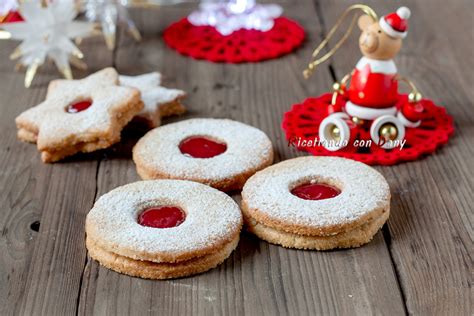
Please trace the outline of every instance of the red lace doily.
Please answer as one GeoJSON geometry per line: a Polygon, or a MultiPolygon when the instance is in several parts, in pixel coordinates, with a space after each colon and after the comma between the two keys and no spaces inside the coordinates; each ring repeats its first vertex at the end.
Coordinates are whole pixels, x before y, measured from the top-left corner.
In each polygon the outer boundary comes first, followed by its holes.
{"type": "Polygon", "coordinates": [[[248,62],[256,62],[276,58],[291,52],[301,45],[304,39],[305,35],[303,28],[295,22],[283,17],[275,19],[274,27],[269,31],[265,32],[254,30],[247,30],[243,29],[235,32],[227,36],[222,35],[212,27],[208,26],[194,26],[185,18],[169,26],[164,32],[164,40],[168,46],[176,50],[180,53],[198,59],[204,59],[215,62],[237,63],[248,62]]]}
{"type": "MultiPolygon", "coordinates": [[[[292,106],[291,110],[285,113],[282,124],[289,144],[294,146],[300,150],[305,150],[316,156],[322,155],[327,156],[338,156],[353,159],[371,165],[391,165],[405,161],[413,161],[424,155],[432,153],[441,145],[447,143],[454,130],[452,118],[443,107],[437,106],[429,100],[421,100],[426,111],[427,118],[423,120],[420,126],[416,128],[406,128],[406,143],[402,150],[396,148],[389,150],[384,149],[374,144],[370,147],[359,147],[349,146],[337,151],[329,151],[320,146],[306,146],[298,147],[298,139],[310,141],[318,138],[319,123],[328,115],[328,107],[331,102],[332,94],[325,94],[315,98],[308,98],[301,104],[296,104],[292,106]]],[[[370,140],[370,132],[359,128],[357,139],[370,140]]],[[[407,101],[407,96],[402,94],[398,106],[407,101]]],[[[339,98],[338,102],[345,102],[339,98]]]]}

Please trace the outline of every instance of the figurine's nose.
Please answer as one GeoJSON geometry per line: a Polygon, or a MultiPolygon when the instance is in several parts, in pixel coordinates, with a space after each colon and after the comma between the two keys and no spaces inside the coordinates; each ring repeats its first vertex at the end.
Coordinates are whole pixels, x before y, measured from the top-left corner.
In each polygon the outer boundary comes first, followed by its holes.
{"type": "Polygon", "coordinates": [[[376,34],[372,32],[364,32],[360,38],[359,42],[362,47],[363,47],[365,51],[370,53],[375,51],[377,48],[379,43],[378,38],[376,34]]]}

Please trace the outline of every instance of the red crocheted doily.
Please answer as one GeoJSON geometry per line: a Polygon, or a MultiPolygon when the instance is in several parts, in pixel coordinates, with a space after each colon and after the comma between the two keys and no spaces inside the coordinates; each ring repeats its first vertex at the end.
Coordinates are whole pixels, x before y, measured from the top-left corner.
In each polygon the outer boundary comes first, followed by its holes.
{"type": "MultiPolygon", "coordinates": [[[[374,144],[370,147],[359,147],[349,146],[337,151],[329,151],[320,146],[313,146],[297,147],[298,140],[311,140],[318,139],[318,132],[320,123],[328,114],[328,107],[331,102],[332,94],[325,94],[315,98],[308,98],[301,104],[296,104],[292,106],[291,110],[285,113],[282,124],[288,143],[296,147],[300,150],[305,150],[316,156],[338,156],[353,159],[371,165],[391,165],[405,161],[413,161],[424,155],[432,153],[441,145],[447,143],[454,130],[452,118],[443,107],[437,106],[429,100],[421,100],[426,111],[426,117],[418,128],[406,128],[406,143],[403,149],[395,148],[390,150],[384,149],[374,144]]],[[[370,140],[370,132],[359,128],[357,138],[359,139],[370,140]]],[[[401,95],[398,107],[407,102],[407,95],[401,95]]],[[[342,103],[345,101],[338,98],[338,102],[342,103]]]]}
{"type": "Polygon", "coordinates": [[[276,58],[291,52],[301,45],[304,39],[305,35],[303,28],[295,22],[283,17],[275,19],[275,23],[272,29],[266,32],[241,29],[227,36],[221,35],[214,27],[206,26],[194,26],[185,18],[169,26],[164,32],[163,37],[168,46],[176,50],[180,53],[198,59],[203,59],[215,62],[237,63],[248,62],[256,62],[276,58]]]}

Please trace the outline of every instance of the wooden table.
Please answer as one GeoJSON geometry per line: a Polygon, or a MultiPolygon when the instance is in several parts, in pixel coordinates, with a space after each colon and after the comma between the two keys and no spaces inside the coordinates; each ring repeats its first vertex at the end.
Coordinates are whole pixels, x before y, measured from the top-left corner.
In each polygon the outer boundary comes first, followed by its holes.
{"type": "MultiPolygon", "coordinates": [[[[389,167],[377,167],[389,181],[392,191],[392,212],[388,223],[370,244],[358,249],[325,252],[289,250],[263,242],[244,234],[238,248],[224,264],[202,275],[169,281],[152,281],[129,277],[107,270],[88,258],[84,243],[84,219],[96,199],[117,186],[138,180],[130,152],[137,136],[125,133],[123,142],[108,150],[86,155],[79,155],[62,163],[42,164],[35,146],[17,141],[14,117],[44,99],[48,82],[58,76],[54,66],[43,67],[30,90],[23,87],[23,73],[14,72],[14,63],[7,59],[17,43],[0,41],[0,189],[0,314],[35,314],[54,315],[87,314],[229,314],[233,315],[322,314],[379,314],[472,315],[472,272],[474,136],[474,93],[472,87],[474,80],[474,1],[461,0],[449,1],[403,1],[412,11],[409,34],[396,61],[400,71],[415,81],[423,93],[446,107],[455,120],[456,134],[452,140],[435,154],[418,161],[389,167]]],[[[155,10],[134,10],[133,15],[145,38],[138,46],[129,36],[121,36],[118,48],[113,52],[107,51],[101,38],[87,39],[82,46],[90,70],[75,73],[78,78],[113,64],[123,74],[137,74],[158,70],[164,74],[166,86],[182,88],[190,93],[186,101],[189,111],[185,117],[165,121],[165,123],[192,117],[231,118],[261,128],[270,136],[277,151],[277,160],[284,160],[302,154],[287,146],[280,124],[283,114],[294,103],[329,90],[334,79],[351,70],[360,56],[355,37],[309,80],[305,81],[301,75],[312,50],[350,2],[341,0],[276,1],[284,6],[286,15],[300,22],[307,29],[308,38],[305,46],[293,54],[277,60],[256,64],[234,65],[214,64],[185,58],[164,46],[160,34],[165,26],[190,12],[194,5],[181,5],[155,10]]],[[[380,14],[392,12],[399,4],[379,0],[368,3],[380,14]]]]}

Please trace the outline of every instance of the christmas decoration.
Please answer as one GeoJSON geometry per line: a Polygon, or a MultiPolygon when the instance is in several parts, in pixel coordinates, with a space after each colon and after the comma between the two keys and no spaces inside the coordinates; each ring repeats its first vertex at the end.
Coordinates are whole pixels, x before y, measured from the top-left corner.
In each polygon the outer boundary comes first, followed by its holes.
{"type": "Polygon", "coordinates": [[[239,63],[244,62],[255,62],[275,58],[289,53],[301,45],[304,39],[304,30],[295,22],[281,16],[282,8],[276,5],[264,5],[256,4],[254,0],[232,0],[215,3],[203,3],[198,11],[193,12],[187,17],[169,26],[164,33],[164,40],[169,46],[182,54],[198,59],[204,59],[215,62],[239,63]]]}
{"type": "Polygon", "coordinates": [[[86,1],[82,6],[82,8],[85,13],[86,18],[91,21],[100,23],[107,47],[112,51],[116,45],[116,34],[118,25],[123,25],[132,37],[137,41],[141,41],[141,36],[133,21],[129,17],[128,11],[122,1],[110,0],[100,0],[102,1],[93,0],[91,1],[86,1]]]}
{"type": "Polygon", "coordinates": [[[4,16],[0,17],[0,23],[7,23],[20,22],[24,21],[22,17],[19,12],[15,11],[10,11],[9,13],[4,16]]]}
{"type": "Polygon", "coordinates": [[[16,10],[18,7],[17,1],[15,0],[2,0],[2,2],[0,4],[0,16],[4,17],[5,16],[11,12],[16,10]]]}
{"type": "Polygon", "coordinates": [[[392,164],[403,161],[416,159],[422,155],[435,151],[438,146],[447,142],[454,131],[451,118],[442,107],[438,107],[428,99],[423,99],[416,87],[410,80],[399,75],[393,59],[402,46],[402,40],[406,37],[408,28],[409,8],[403,7],[379,19],[376,14],[370,7],[363,5],[353,5],[347,9],[329,32],[326,38],[313,53],[313,59],[304,73],[306,79],[314,72],[317,66],[331,57],[347,38],[356,22],[355,14],[347,31],[331,50],[320,58],[316,59],[347,15],[354,10],[362,10],[365,14],[358,18],[358,25],[362,32],[358,43],[363,56],[351,73],[343,77],[340,83],[335,83],[333,95],[325,94],[316,98],[310,98],[292,108],[284,117],[283,128],[290,143],[299,149],[306,150],[316,155],[334,155],[359,160],[369,164],[392,164]],[[406,82],[412,91],[408,96],[399,94],[398,89],[398,82],[406,82]]]}
{"type": "MultiPolygon", "coordinates": [[[[0,24],[6,23],[10,23],[23,21],[23,19],[20,14],[16,11],[18,7],[16,0],[5,0],[0,3],[0,24]]],[[[11,34],[8,32],[1,29],[0,30],[0,39],[7,39],[11,38],[11,34]]]]}
{"type": "Polygon", "coordinates": [[[225,36],[241,29],[256,30],[264,32],[268,31],[274,26],[274,19],[279,18],[283,11],[281,7],[273,4],[267,5],[257,5],[254,0],[238,0],[227,3],[223,2],[213,3],[202,3],[199,10],[192,13],[187,18],[192,25],[199,26],[212,26],[221,34],[225,36]]]}
{"type": "Polygon", "coordinates": [[[25,22],[8,23],[2,24],[2,28],[8,32],[11,39],[23,41],[15,50],[10,57],[13,59],[19,59],[19,65],[27,67],[25,79],[25,86],[29,87],[39,67],[49,58],[54,61],[58,69],[66,78],[71,79],[72,75],[70,67],[70,62],[76,65],[80,66],[84,65],[81,60],[83,56],[82,52],[75,46],[71,39],[78,37],[84,37],[90,35],[94,29],[94,24],[86,22],[73,21],[77,13],[73,2],[65,1],[55,1],[45,6],[37,2],[27,2],[22,4],[20,10],[25,22]]]}

